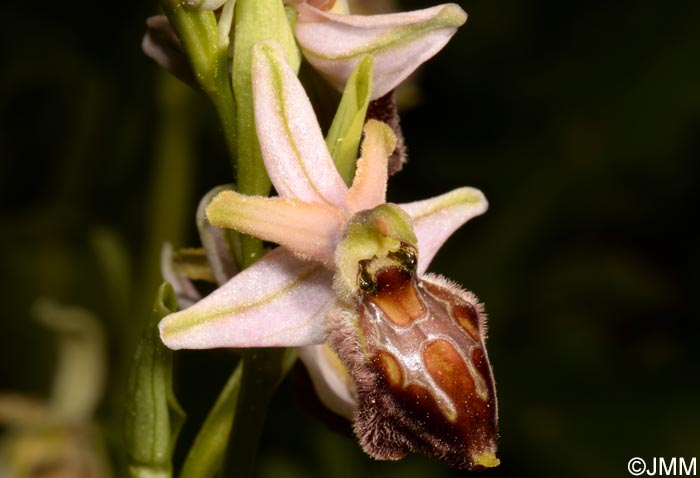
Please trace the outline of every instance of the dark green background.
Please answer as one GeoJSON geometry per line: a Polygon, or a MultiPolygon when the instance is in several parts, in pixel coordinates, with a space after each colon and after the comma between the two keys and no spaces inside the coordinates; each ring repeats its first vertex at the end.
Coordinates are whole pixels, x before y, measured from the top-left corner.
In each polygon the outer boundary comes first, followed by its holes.
{"type": "MultiPolygon", "coordinates": [[[[700,135],[700,4],[694,1],[646,2],[492,0],[461,2],[471,17],[444,51],[421,71],[421,102],[402,116],[411,162],[390,184],[390,200],[405,201],[428,197],[465,184],[483,189],[491,204],[488,213],[464,226],[438,255],[431,269],[464,284],[484,301],[490,316],[489,350],[499,392],[502,467],[484,476],[515,477],[626,477],[630,457],[694,457],[700,454],[700,368],[697,325],[699,264],[696,207],[700,135]]],[[[156,11],[155,2],[50,2],[14,3],[3,10],[0,43],[0,389],[47,395],[56,354],[51,335],[30,319],[29,308],[38,295],[88,307],[103,319],[110,338],[111,383],[98,419],[119,464],[119,397],[128,357],[157,284],[157,253],[162,239],[180,245],[195,244],[192,217],[199,194],[232,178],[215,119],[205,99],[167,80],[139,50],[145,17],[156,11]],[[157,178],[165,178],[161,206],[152,199],[157,178]],[[98,251],[107,247],[116,266],[106,269],[98,251]]],[[[416,456],[399,463],[377,463],[365,458],[352,438],[336,433],[319,420],[306,392],[301,368],[286,381],[272,408],[260,455],[260,477],[327,476],[458,476],[457,472],[416,456]]],[[[178,392],[190,416],[183,438],[182,450],[235,361],[228,353],[185,352],[179,355],[178,392]]],[[[428,4],[407,1],[406,9],[428,4]]]]}

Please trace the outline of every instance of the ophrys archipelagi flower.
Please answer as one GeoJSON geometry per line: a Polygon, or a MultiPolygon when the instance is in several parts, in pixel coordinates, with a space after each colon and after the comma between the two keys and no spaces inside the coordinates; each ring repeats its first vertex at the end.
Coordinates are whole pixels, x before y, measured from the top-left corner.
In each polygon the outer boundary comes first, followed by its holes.
{"type": "Polygon", "coordinates": [[[265,165],[279,197],[256,197],[225,190],[213,198],[206,211],[211,224],[249,234],[280,245],[205,298],[186,309],[168,316],[160,323],[161,337],[170,348],[258,347],[283,346],[303,347],[302,356],[316,383],[321,398],[333,410],[352,417],[357,436],[366,452],[379,459],[397,459],[414,450],[463,468],[496,466],[497,407],[493,380],[485,348],[485,315],[476,297],[442,278],[424,272],[441,245],[462,224],[485,211],[488,204],[480,191],[464,187],[435,198],[401,205],[386,203],[387,160],[396,142],[391,129],[379,121],[368,121],[353,183],[348,187],[336,170],[305,92],[274,42],[261,42],[253,48],[253,63],[255,122],[265,165]],[[348,372],[336,366],[329,344],[348,372]]]}
{"type": "MultiPolygon", "coordinates": [[[[296,11],[294,34],[297,43],[306,60],[327,79],[334,88],[342,92],[355,66],[367,55],[374,56],[373,73],[374,79],[373,100],[384,96],[395,88],[421,65],[444,47],[460,26],[466,22],[467,14],[456,4],[444,4],[415,11],[373,15],[363,15],[351,14],[347,8],[343,8],[343,2],[291,1],[285,2],[294,5],[296,11]],[[335,4],[333,10],[327,11],[331,4],[335,4]]],[[[164,15],[148,18],[146,32],[142,45],[145,53],[164,68],[188,83],[195,84],[195,76],[188,65],[177,36],[164,15]]],[[[188,0],[183,2],[186,8],[214,10],[224,8],[227,0],[188,0]]],[[[222,13],[219,18],[219,27],[224,34],[221,40],[228,47],[228,33],[231,28],[230,16],[222,13]]]]}

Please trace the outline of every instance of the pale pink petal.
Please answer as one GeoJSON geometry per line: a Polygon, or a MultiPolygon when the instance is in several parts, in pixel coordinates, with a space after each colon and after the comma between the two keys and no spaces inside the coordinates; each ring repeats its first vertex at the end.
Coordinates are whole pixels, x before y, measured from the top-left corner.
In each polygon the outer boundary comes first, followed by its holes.
{"type": "Polygon", "coordinates": [[[396,138],[389,126],[379,121],[371,120],[365,124],[364,131],[365,138],[362,144],[361,156],[357,163],[357,167],[353,183],[349,191],[347,202],[349,211],[354,213],[363,210],[373,208],[386,202],[386,192],[388,173],[388,159],[393,152],[396,145],[396,138]]]}
{"type": "Polygon", "coordinates": [[[209,220],[214,226],[230,228],[256,237],[282,245],[298,255],[321,262],[330,267],[333,263],[338,233],[345,221],[345,215],[338,209],[324,204],[304,202],[296,199],[273,197],[248,196],[231,191],[220,192],[211,202],[206,211],[209,220]]]}
{"type": "Polygon", "coordinates": [[[196,223],[202,245],[205,251],[210,267],[218,285],[222,285],[237,273],[239,269],[232,257],[229,250],[227,240],[225,236],[225,231],[218,227],[213,226],[209,221],[206,215],[206,209],[214,197],[221,192],[232,189],[231,186],[218,186],[209,191],[200,201],[196,214],[196,223]]]}
{"type": "Polygon", "coordinates": [[[176,295],[178,308],[183,309],[189,307],[201,299],[201,295],[188,277],[176,270],[173,258],[173,248],[171,244],[166,242],[161,249],[160,263],[161,267],[161,273],[163,280],[171,284],[176,295]]]}
{"type": "Polygon", "coordinates": [[[318,397],[325,406],[335,413],[351,420],[357,404],[352,392],[353,387],[351,378],[340,360],[327,344],[309,346],[301,348],[299,352],[299,357],[303,362],[307,369],[318,397]]]}
{"type": "Polygon", "coordinates": [[[185,83],[196,88],[199,88],[198,84],[187,58],[182,50],[181,44],[167,18],[164,14],[150,17],[146,21],[146,32],[142,40],[142,49],[145,54],[152,59],[167,71],[185,83]]]}
{"type": "Polygon", "coordinates": [[[418,240],[418,273],[422,274],[427,268],[436,253],[453,232],[473,217],[480,215],[486,211],[488,204],[482,192],[473,188],[464,187],[430,199],[399,205],[413,220],[414,231],[418,240]]]}
{"type": "Polygon", "coordinates": [[[277,248],[237,275],[224,285],[188,309],[166,316],[159,324],[162,341],[172,349],[188,348],[193,349],[228,347],[256,347],[301,346],[321,343],[325,340],[324,321],[335,299],[332,289],[332,273],[319,265],[297,259],[292,253],[281,248],[277,248]]]}
{"type": "Polygon", "coordinates": [[[293,71],[288,65],[278,44],[271,41],[257,43],[253,48],[253,90],[256,128],[265,165],[271,180],[280,196],[344,207],[347,194],[347,187],[335,167],[326,145],[314,112],[304,89],[293,71]]]}
{"type": "Polygon", "coordinates": [[[418,11],[368,16],[335,14],[323,11],[301,2],[297,7],[299,14],[296,27],[296,37],[307,60],[328,79],[333,86],[341,91],[358,61],[366,54],[374,55],[374,79],[372,99],[379,98],[392,90],[419,66],[442,49],[456,31],[466,20],[466,14],[457,4],[446,4],[418,11]]]}

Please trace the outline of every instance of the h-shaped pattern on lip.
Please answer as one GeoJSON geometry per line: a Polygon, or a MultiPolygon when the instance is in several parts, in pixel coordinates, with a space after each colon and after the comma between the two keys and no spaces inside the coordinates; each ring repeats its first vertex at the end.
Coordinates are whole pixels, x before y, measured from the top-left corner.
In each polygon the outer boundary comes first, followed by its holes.
{"type": "MultiPolygon", "coordinates": [[[[444,443],[434,453],[460,466],[469,463],[478,465],[479,458],[490,456],[491,443],[477,443],[476,436],[495,435],[496,425],[494,385],[482,339],[483,313],[476,299],[469,294],[457,294],[439,279],[430,277],[419,279],[414,273],[398,265],[378,268],[373,274],[375,289],[364,292],[358,302],[358,324],[361,331],[368,365],[376,374],[376,394],[381,394],[383,389],[390,392],[394,402],[372,418],[400,422],[405,415],[418,427],[393,427],[404,430],[395,442],[382,438],[383,445],[376,453],[385,457],[402,455],[407,442],[413,447],[434,447],[436,440],[444,443]]],[[[358,399],[381,402],[374,392],[358,399]]]]}

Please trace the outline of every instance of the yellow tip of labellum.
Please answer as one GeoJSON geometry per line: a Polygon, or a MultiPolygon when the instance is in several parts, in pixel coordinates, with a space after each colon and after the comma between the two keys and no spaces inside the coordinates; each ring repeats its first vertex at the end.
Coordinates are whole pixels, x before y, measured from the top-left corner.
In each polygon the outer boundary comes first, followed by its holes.
{"type": "Polygon", "coordinates": [[[480,466],[486,468],[490,468],[498,466],[500,463],[500,461],[493,452],[487,451],[489,452],[484,452],[474,456],[474,466],[480,466]]]}

